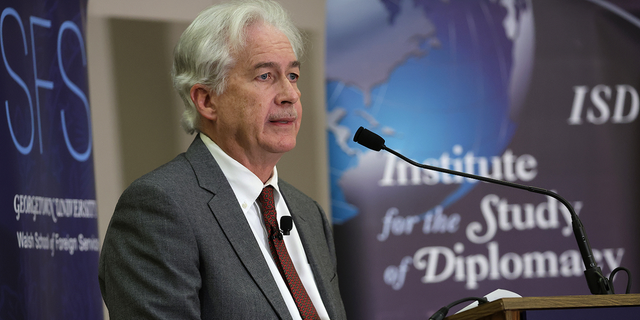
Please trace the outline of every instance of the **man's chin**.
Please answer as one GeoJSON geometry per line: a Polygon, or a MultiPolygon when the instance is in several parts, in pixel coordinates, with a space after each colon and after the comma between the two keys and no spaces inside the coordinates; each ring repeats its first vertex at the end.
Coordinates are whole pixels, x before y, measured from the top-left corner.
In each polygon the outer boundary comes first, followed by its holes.
{"type": "Polygon", "coordinates": [[[296,139],[294,138],[290,138],[286,139],[282,139],[275,143],[270,145],[269,148],[272,153],[277,153],[282,154],[291,151],[296,145],[296,139]]]}

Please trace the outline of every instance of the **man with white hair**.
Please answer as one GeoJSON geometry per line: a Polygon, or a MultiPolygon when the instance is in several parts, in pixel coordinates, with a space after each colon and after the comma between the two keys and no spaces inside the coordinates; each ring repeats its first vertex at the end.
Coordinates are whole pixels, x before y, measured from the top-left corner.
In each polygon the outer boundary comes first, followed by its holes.
{"type": "Polygon", "coordinates": [[[175,86],[185,103],[182,125],[190,133],[196,133],[196,138],[187,151],[168,163],[135,181],[121,196],[108,229],[101,255],[99,280],[103,297],[112,319],[346,319],[338,286],[334,245],[330,226],[319,204],[279,178],[275,165],[283,154],[295,147],[302,111],[297,83],[300,73],[299,56],[302,50],[302,37],[280,5],[274,2],[259,0],[228,3],[214,6],[202,12],[182,35],[175,49],[172,74],[175,86]],[[293,228],[277,226],[282,217],[292,217],[293,228]]]}

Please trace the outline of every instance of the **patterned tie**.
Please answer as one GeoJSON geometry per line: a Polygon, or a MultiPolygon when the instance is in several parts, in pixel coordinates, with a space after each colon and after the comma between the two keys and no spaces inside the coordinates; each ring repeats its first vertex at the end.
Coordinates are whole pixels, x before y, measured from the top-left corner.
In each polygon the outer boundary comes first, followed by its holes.
{"type": "Polygon", "coordinates": [[[276,264],[294,299],[301,316],[303,320],[311,319],[315,320],[320,319],[315,308],[306,291],[297,273],[287,250],[278,226],[272,186],[266,186],[258,198],[258,200],[262,206],[263,218],[268,234],[270,250],[276,264]]]}

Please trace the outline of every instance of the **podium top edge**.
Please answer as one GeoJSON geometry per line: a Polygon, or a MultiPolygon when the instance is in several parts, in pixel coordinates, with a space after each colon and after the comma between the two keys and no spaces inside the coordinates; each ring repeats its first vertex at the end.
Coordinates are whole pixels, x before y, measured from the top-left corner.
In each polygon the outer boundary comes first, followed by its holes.
{"type": "Polygon", "coordinates": [[[607,307],[612,306],[631,306],[640,305],[640,294],[614,294],[612,295],[588,295],[566,296],[536,297],[508,298],[498,299],[502,301],[503,310],[542,309],[571,308],[607,307]]]}
{"type": "Polygon", "coordinates": [[[502,313],[510,311],[518,311],[548,309],[594,308],[609,307],[640,306],[640,294],[615,294],[611,295],[585,295],[563,296],[535,297],[509,298],[503,298],[477,307],[458,314],[452,315],[446,318],[446,320],[467,320],[476,319],[497,313],[502,313]]]}

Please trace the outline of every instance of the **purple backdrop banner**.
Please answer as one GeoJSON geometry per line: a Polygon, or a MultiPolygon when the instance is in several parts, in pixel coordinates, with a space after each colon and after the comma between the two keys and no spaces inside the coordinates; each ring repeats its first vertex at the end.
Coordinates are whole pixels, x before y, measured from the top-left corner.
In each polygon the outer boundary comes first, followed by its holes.
{"type": "Polygon", "coordinates": [[[102,319],[102,305],[97,278],[98,252],[99,248],[90,116],[88,96],[86,44],[86,0],[2,0],[0,8],[0,49],[3,59],[0,68],[0,166],[0,245],[1,251],[0,274],[0,319],[102,319]]]}
{"type": "MultiPolygon", "coordinates": [[[[640,131],[639,111],[640,67],[640,6],[634,1],[533,1],[327,0],[327,102],[332,204],[341,286],[350,319],[425,319],[444,305],[463,297],[482,296],[500,287],[527,296],[590,294],[583,273],[584,268],[571,225],[570,211],[553,198],[412,167],[389,153],[369,151],[351,141],[357,127],[364,126],[382,135],[388,147],[422,163],[556,191],[572,204],[586,228],[597,262],[607,277],[617,266],[639,271],[639,243],[640,131]]],[[[624,293],[627,277],[620,272],[615,280],[616,293],[624,293]]],[[[637,282],[631,291],[639,292],[637,282]]]]}

